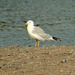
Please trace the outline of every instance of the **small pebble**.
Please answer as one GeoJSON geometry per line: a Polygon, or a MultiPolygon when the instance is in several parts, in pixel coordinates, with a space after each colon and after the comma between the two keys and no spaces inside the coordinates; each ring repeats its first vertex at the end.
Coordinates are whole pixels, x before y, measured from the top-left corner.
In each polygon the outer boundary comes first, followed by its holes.
{"type": "Polygon", "coordinates": [[[67,62],[65,58],[64,60],[61,61],[61,63],[63,63],[67,62]]]}
{"type": "Polygon", "coordinates": [[[60,70],[60,72],[63,72],[63,70],[60,70]]]}

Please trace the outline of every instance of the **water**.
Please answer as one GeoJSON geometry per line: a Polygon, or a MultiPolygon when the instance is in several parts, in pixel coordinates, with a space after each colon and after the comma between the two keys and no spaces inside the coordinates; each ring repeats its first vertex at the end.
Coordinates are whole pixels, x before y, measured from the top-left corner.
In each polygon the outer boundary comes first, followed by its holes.
{"type": "Polygon", "coordinates": [[[35,40],[31,39],[28,34],[27,31],[26,26],[24,26],[24,22],[22,21],[27,21],[31,19],[32,20],[34,21],[36,25],[38,25],[45,30],[45,32],[53,36],[58,37],[63,41],[59,42],[61,41],[56,42],[52,41],[47,41],[41,42],[40,46],[41,45],[42,46],[59,45],[75,45],[75,0],[0,0],[0,47],[3,46],[27,46],[32,45],[32,47],[35,43],[35,40]]]}

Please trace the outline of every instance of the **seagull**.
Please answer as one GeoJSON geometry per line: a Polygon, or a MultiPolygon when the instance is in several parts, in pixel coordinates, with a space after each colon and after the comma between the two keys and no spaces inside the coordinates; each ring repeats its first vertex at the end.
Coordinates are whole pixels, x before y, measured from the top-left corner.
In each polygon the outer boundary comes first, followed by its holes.
{"type": "Polygon", "coordinates": [[[50,40],[54,40],[55,41],[59,40],[62,41],[60,39],[56,37],[52,37],[52,36],[46,33],[45,34],[45,30],[44,32],[42,28],[41,30],[41,28],[34,25],[34,21],[30,20],[28,21],[26,21],[28,22],[24,24],[27,25],[27,29],[28,33],[30,36],[32,38],[36,40],[35,47],[38,46],[39,48],[40,41],[50,40]]]}

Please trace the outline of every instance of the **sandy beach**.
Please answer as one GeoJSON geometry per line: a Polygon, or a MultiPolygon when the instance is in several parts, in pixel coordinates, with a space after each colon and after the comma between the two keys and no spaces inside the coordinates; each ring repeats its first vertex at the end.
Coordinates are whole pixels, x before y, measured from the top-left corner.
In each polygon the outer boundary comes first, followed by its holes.
{"type": "Polygon", "coordinates": [[[9,46],[7,47],[0,47],[0,75],[75,75],[75,46],[49,46],[45,47],[47,46],[41,47],[32,47],[16,46],[9,46]]]}

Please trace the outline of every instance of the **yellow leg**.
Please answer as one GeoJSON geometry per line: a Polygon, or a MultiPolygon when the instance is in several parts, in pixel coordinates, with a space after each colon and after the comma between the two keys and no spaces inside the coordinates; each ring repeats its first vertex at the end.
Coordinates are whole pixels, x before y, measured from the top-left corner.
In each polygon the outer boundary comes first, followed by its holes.
{"type": "Polygon", "coordinates": [[[40,44],[40,41],[38,41],[38,48],[40,44]]]}
{"type": "Polygon", "coordinates": [[[37,45],[37,41],[36,39],[35,48],[37,45]]]}

